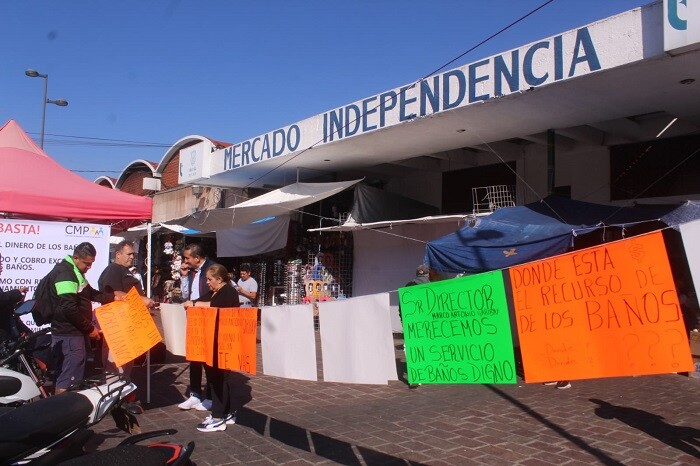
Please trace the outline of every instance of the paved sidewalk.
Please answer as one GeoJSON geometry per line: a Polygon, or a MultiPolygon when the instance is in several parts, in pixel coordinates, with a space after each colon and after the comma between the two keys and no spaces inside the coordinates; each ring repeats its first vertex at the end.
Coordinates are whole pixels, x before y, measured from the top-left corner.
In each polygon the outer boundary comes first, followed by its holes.
{"type": "MultiPolygon", "coordinates": [[[[669,375],[574,381],[572,389],[562,390],[537,384],[499,385],[424,385],[412,390],[402,380],[379,386],[300,381],[260,375],[250,377],[238,396],[252,398],[239,413],[237,425],[231,426],[224,432],[200,433],[194,427],[207,413],[177,410],[188,381],[187,362],[172,362],[153,367],[151,402],[139,419],[143,431],[171,428],[179,429],[173,440],[181,442],[196,441],[193,462],[200,465],[249,464],[343,464],[390,465],[397,464],[466,465],[472,464],[505,465],[583,464],[668,465],[700,464],[700,380],[673,374],[669,375]]],[[[89,445],[91,449],[104,449],[115,445],[126,436],[107,418],[93,428],[97,434],[89,445]]],[[[137,368],[133,377],[141,388],[145,388],[145,368],[137,368]]],[[[396,356],[400,362],[405,361],[403,352],[397,349],[396,356]]],[[[398,349],[403,340],[394,339],[398,349]]]]}

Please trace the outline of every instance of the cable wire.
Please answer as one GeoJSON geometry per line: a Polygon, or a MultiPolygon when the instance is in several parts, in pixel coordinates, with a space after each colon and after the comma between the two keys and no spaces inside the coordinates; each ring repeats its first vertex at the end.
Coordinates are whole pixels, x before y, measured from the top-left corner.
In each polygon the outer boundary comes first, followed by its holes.
{"type": "MultiPolygon", "coordinates": [[[[402,87],[397,96],[398,97],[429,77],[448,66],[509,29],[556,0],[547,0],[539,6],[522,16],[465,51],[458,56],[437,68],[436,70],[428,74],[409,85],[402,87]]],[[[245,186],[244,188],[249,187],[303,154],[324,142],[324,137],[307,148],[302,150],[281,163],[277,166],[272,168],[245,186]]],[[[362,113],[360,113],[357,118],[347,122],[343,125],[343,129],[347,128],[359,120],[365,115],[373,112],[380,107],[380,103],[362,113]]],[[[339,130],[334,130],[331,135],[336,134],[339,130]]]]}

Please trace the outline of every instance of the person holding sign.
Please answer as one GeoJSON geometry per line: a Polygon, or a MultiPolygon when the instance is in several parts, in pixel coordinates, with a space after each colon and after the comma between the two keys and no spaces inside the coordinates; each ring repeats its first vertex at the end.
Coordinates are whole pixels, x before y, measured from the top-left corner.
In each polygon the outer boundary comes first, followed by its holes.
{"type": "MultiPolygon", "coordinates": [[[[432,278],[436,277],[437,272],[436,271],[423,264],[421,264],[416,268],[415,277],[404,286],[406,287],[425,284],[430,282],[432,278]]],[[[401,307],[399,305],[399,317],[403,327],[403,316],[401,311],[401,307]]],[[[414,384],[409,384],[409,388],[416,388],[422,384],[419,383],[412,383],[414,384]]],[[[405,344],[404,343],[403,348],[404,354],[406,351],[405,344]]],[[[406,374],[406,380],[408,377],[406,374]]]]}
{"type": "MultiPolygon", "coordinates": [[[[116,299],[123,298],[130,289],[134,286],[142,298],[146,307],[150,309],[155,307],[155,302],[151,299],[146,297],[140,279],[133,275],[131,269],[134,265],[135,257],[134,245],[131,241],[125,240],[116,245],[114,261],[105,268],[98,280],[98,286],[100,290],[105,293],[113,292],[116,299]]],[[[105,373],[124,374],[130,377],[133,367],[133,360],[119,367],[115,364],[113,356],[105,341],[103,341],[102,348],[102,360],[105,373]]],[[[131,406],[131,411],[139,411],[136,406],[131,406]]],[[[132,404],[136,402],[135,398],[131,400],[132,404]]]]}
{"type": "Polygon", "coordinates": [[[101,337],[100,331],[92,324],[92,302],[108,303],[114,300],[114,294],[100,292],[91,287],[84,276],[95,261],[96,249],[90,242],[84,242],[75,247],[72,256],[68,256],[54,267],[59,269],[52,283],[55,289],[56,294],[51,293],[52,307],[55,311],[51,322],[52,340],[52,355],[56,370],[55,393],[59,394],[65,391],[73,384],[84,378],[86,358],[86,337],[98,341],[101,337]]]}
{"type": "MultiPolygon", "coordinates": [[[[205,368],[208,386],[212,396],[212,414],[201,423],[197,425],[197,429],[202,432],[225,431],[227,425],[235,424],[236,417],[236,410],[231,407],[233,383],[230,370],[217,368],[218,343],[216,335],[214,341],[214,358],[212,367],[205,363],[205,368]]],[[[231,285],[232,278],[225,267],[215,263],[206,270],[206,278],[207,284],[210,289],[210,293],[202,297],[194,304],[198,307],[235,308],[240,307],[238,293],[231,285]]],[[[215,335],[219,332],[217,328],[215,335]]]]}
{"type": "MultiPolygon", "coordinates": [[[[181,290],[182,298],[186,300],[184,304],[186,308],[190,307],[209,292],[206,280],[206,270],[215,263],[206,256],[200,244],[193,243],[185,246],[183,253],[184,262],[181,267],[181,290]]],[[[195,361],[190,362],[189,375],[190,381],[189,398],[178,405],[181,410],[195,409],[201,411],[211,410],[211,401],[208,393],[202,394],[202,379],[203,363],[195,361]]]]}

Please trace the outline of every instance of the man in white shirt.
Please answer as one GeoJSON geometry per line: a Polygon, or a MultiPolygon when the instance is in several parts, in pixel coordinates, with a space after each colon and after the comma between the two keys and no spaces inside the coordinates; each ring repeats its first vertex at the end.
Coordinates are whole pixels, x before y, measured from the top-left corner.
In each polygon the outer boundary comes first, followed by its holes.
{"type": "Polygon", "coordinates": [[[235,287],[239,294],[239,299],[242,307],[253,307],[257,305],[258,284],[251,276],[251,269],[249,264],[243,263],[240,267],[240,278],[235,287]]]}

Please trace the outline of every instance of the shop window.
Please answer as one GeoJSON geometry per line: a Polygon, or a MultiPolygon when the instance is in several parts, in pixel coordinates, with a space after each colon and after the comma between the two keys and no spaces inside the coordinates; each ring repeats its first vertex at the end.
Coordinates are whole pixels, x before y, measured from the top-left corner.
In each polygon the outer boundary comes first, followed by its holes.
{"type": "Polygon", "coordinates": [[[474,188],[493,186],[514,186],[516,182],[515,172],[516,168],[515,161],[507,164],[497,164],[452,171],[443,174],[442,207],[442,214],[457,214],[473,212],[477,206],[474,205],[472,194],[474,188]]]}
{"type": "Polygon", "coordinates": [[[616,200],[656,197],[693,195],[698,193],[698,180],[700,173],[700,136],[687,136],[641,143],[611,146],[610,153],[611,199],[616,200]]]}

